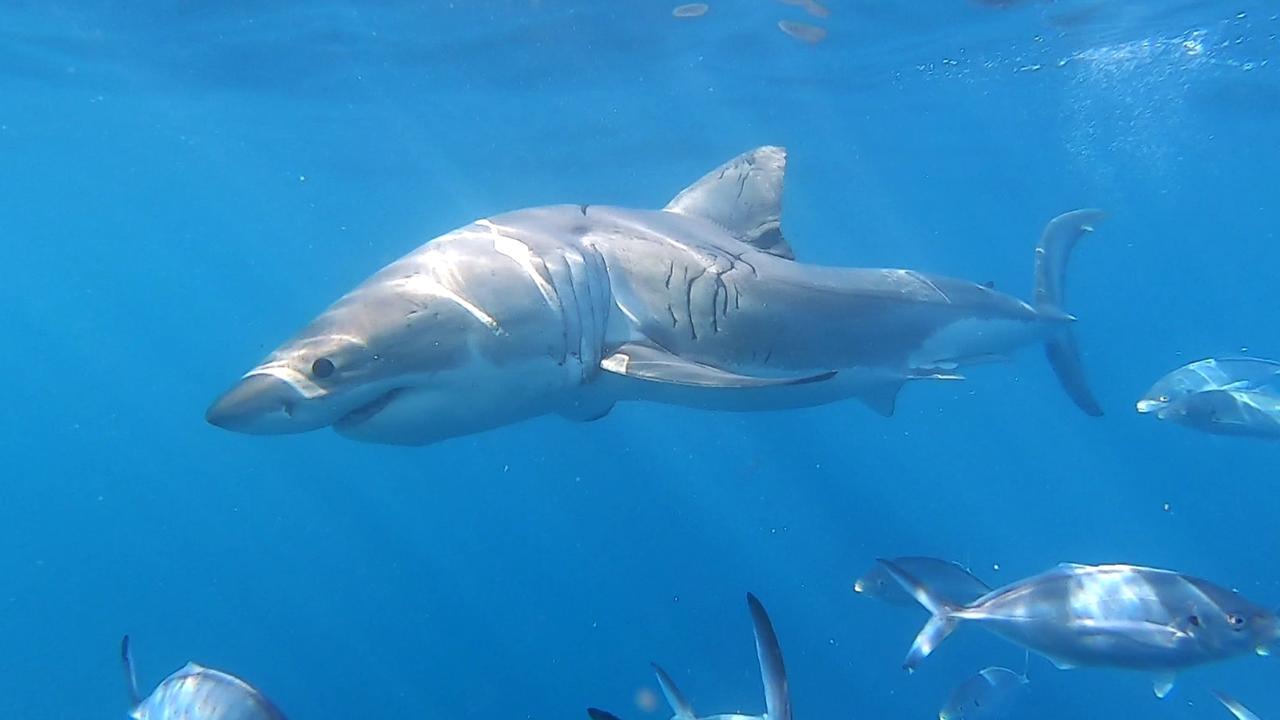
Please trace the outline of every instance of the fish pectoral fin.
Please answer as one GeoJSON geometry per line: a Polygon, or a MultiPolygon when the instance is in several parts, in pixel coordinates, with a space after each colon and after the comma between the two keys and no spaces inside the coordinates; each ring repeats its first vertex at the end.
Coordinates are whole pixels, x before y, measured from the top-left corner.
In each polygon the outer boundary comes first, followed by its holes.
{"type": "Polygon", "coordinates": [[[1175,684],[1176,679],[1173,674],[1163,674],[1157,676],[1153,683],[1153,690],[1157,698],[1163,699],[1171,692],[1175,684]]]}
{"type": "Polygon", "coordinates": [[[794,253],[782,234],[780,224],[781,204],[786,162],[786,151],[783,147],[763,146],[737,156],[713,170],[682,191],[665,207],[665,211],[701,218],[715,223],[758,250],[789,260],[794,260],[794,253]]]}
{"type": "Polygon", "coordinates": [[[605,371],[635,379],[693,387],[737,389],[760,388],[794,385],[829,380],[837,374],[833,371],[815,375],[796,377],[760,377],[743,375],[682,358],[657,346],[641,343],[626,343],[602,360],[599,366],[605,371]]]}

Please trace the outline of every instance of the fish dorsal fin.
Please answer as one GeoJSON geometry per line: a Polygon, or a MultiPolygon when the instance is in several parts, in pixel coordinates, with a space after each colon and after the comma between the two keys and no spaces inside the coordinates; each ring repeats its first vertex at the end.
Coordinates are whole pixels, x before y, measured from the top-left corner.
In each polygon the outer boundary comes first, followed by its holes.
{"type": "Polygon", "coordinates": [[[655,345],[634,342],[624,344],[601,361],[601,368],[615,374],[641,380],[693,387],[746,389],[793,385],[824,381],[834,377],[835,372],[828,372],[810,376],[794,377],[760,377],[743,375],[685,359],[655,345]]]}
{"type": "Polygon", "coordinates": [[[691,705],[681,692],[669,674],[661,667],[655,663],[651,663],[651,667],[655,672],[661,689],[674,714],[675,720],[696,720],[696,716],[691,705]]]}
{"type": "Polygon", "coordinates": [[[126,678],[127,687],[130,695],[131,705],[134,708],[141,704],[142,698],[138,688],[136,669],[132,653],[130,636],[126,635],[122,638],[121,645],[121,658],[126,678]]]}
{"type": "Polygon", "coordinates": [[[747,597],[757,648],[757,653],[765,695],[767,711],[764,717],[768,720],[791,720],[792,716],[787,678],[783,659],[776,633],[762,603],[752,594],[748,592],[747,597]]]}
{"type": "Polygon", "coordinates": [[[1157,676],[1153,682],[1153,691],[1157,698],[1162,699],[1166,697],[1172,690],[1175,684],[1175,676],[1172,674],[1163,674],[1157,676]]]}
{"type": "Polygon", "coordinates": [[[781,207],[786,161],[785,147],[763,146],[742,154],[713,170],[679,193],[663,210],[698,217],[715,222],[745,242],[760,250],[788,260],[795,260],[794,253],[782,234],[780,225],[781,207]]]}

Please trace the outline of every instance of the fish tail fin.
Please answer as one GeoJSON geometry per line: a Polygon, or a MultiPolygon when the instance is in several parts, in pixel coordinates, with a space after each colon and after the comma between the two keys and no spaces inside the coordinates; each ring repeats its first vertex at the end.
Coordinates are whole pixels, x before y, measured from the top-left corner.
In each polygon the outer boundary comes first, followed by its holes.
{"type": "Polygon", "coordinates": [[[131,703],[131,707],[136,708],[142,700],[138,687],[135,664],[132,653],[130,636],[126,634],[121,640],[121,659],[131,703]]]}
{"type": "Polygon", "coordinates": [[[765,695],[767,720],[791,720],[792,716],[787,676],[779,642],[771,621],[764,607],[755,595],[747,592],[747,599],[757,646],[757,653],[765,695]]]}
{"type": "MultiPolygon", "coordinates": [[[[1097,223],[1104,219],[1105,213],[1096,209],[1080,209],[1057,216],[1048,223],[1036,248],[1034,304],[1038,312],[1045,317],[1070,321],[1075,319],[1063,310],[1065,290],[1065,276],[1071,253],[1079,239],[1093,231],[1097,223]]],[[[1088,386],[1074,334],[1069,324],[1052,335],[1046,343],[1046,356],[1064,390],[1074,403],[1090,416],[1101,416],[1103,411],[1088,386]]]]}
{"type": "Polygon", "coordinates": [[[903,663],[903,668],[912,673],[925,658],[956,629],[959,619],[955,615],[957,608],[891,560],[878,559],[887,572],[910,594],[931,613],[930,619],[916,637],[903,663]]]}

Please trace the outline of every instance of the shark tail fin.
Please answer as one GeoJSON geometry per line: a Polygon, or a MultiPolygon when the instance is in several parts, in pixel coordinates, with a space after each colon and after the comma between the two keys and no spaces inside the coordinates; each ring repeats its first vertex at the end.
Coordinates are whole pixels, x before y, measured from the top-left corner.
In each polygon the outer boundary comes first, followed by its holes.
{"type": "MultiPolygon", "coordinates": [[[[1080,209],[1060,215],[1049,222],[1036,249],[1034,302],[1036,309],[1048,319],[1075,320],[1063,310],[1065,290],[1065,276],[1071,253],[1080,238],[1090,233],[1105,216],[1100,209],[1080,209]]],[[[1046,344],[1046,356],[1065,391],[1074,403],[1090,416],[1101,416],[1103,412],[1087,383],[1074,334],[1070,326],[1066,325],[1058,332],[1052,335],[1046,344]]]]}
{"type": "Polygon", "coordinates": [[[877,559],[889,575],[931,613],[930,619],[916,637],[903,663],[903,668],[912,673],[926,657],[954,631],[958,623],[958,618],[954,616],[956,608],[897,564],[889,560],[877,559]]]}

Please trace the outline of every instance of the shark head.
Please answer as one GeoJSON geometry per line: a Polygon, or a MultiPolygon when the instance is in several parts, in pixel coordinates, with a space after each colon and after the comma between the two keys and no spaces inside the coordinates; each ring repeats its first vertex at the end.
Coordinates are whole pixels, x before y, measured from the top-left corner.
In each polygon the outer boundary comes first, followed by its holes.
{"type": "Polygon", "coordinates": [[[531,263],[512,258],[519,253],[495,240],[488,227],[474,224],[440,237],[388,266],[336,302],[246,374],[210,406],[205,417],[211,424],[233,431],[260,435],[298,433],[329,427],[350,438],[379,443],[419,445],[495,427],[546,412],[558,393],[581,382],[583,366],[566,360],[565,306],[549,302],[547,281],[530,271],[531,263]]]}

